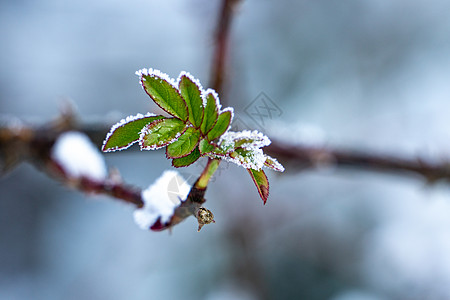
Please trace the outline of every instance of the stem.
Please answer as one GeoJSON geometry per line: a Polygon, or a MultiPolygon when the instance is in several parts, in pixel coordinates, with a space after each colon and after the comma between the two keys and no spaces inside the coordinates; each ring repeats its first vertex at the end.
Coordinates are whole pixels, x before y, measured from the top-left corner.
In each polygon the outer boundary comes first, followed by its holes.
{"type": "Polygon", "coordinates": [[[220,163],[220,159],[212,159],[210,158],[205,168],[195,184],[195,188],[200,189],[206,189],[209,182],[209,181],[217,169],[220,163]]]}

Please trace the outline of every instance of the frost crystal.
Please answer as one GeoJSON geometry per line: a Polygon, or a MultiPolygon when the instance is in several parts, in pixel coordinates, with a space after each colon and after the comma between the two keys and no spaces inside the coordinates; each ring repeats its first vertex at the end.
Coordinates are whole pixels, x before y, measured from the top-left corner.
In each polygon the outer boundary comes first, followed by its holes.
{"type": "Polygon", "coordinates": [[[220,114],[221,110],[221,106],[218,94],[217,93],[214,89],[209,88],[206,90],[201,90],[201,95],[203,102],[203,106],[206,107],[207,100],[205,95],[212,94],[214,98],[216,103],[216,107],[217,107],[220,114]]]}
{"type": "Polygon", "coordinates": [[[142,84],[142,80],[146,81],[144,80],[146,79],[142,76],[158,77],[166,81],[172,85],[175,89],[178,89],[176,83],[173,78],[169,78],[171,77],[167,74],[156,69],[149,68],[149,69],[144,68],[135,72],[136,75],[140,77],[141,86],[142,84]]]}
{"type": "Polygon", "coordinates": [[[189,72],[183,71],[181,71],[176,81],[176,86],[178,87],[181,80],[181,77],[185,76],[189,78],[189,79],[195,83],[201,92],[202,93],[204,92],[203,88],[199,80],[192,76],[189,72]]]}
{"type": "MultiPolygon", "coordinates": [[[[103,142],[103,149],[104,147],[111,136],[115,131],[118,128],[123,126],[126,124],[136,120],[149,117],[156,116],[156,114],[150,113],[145,114],[145,115],[138,113],[137,115],[133,116],[128,116],[124,119],[123,119],[114,125],[112,127],[103,142]]],[[[135,140],[123,147],[117,147],[105,150],[103,151],[107,152],[111,152],[120,151],[126,149],[127,149],[137,142],[139,140],[135,140]]]]}
{"type": "Polygon", "coordinates": [[[228,157],[228,156],[224,158],[226,160],[234,163],[247,169],[249,169],[260,170],[263,166],[266,159],[266,157],[261,149],[251,149],[253,150],[246,151],[243,153],[237,154],[236,156],[232,157],[228,157]]]}
{"type": "Polygon", "coordinates": [[[229,148],[233,148],[236,146],[249,150],[261,148],[267,146],[271,143],[270,139],[262,133],[255,130],[253,131],[245,130],[241,132],[237,132],[229,131],[222,135],[219,141],[220,146],[225,149],[229,148]]]}
{"type": "Polygon", "coordinates": [[[186,199],[190,189],[189,184],[181,177],[177,171],[167,170],[155,182],[142,192],[142,198],[144,202],[144,207],[135,211],[134,216],[135,221],[141,229],[147,230],[158,221],[159,217],[162,224],[169,222],[174,213],[175,209],[180,205],[181,201],[186,199]]]}
{"type": "Polygon", "coordinates": [[[267,155],[266,156],[266,162],[265,160],[264,166],[269,168],[275,170],[275,171],[284,172],[285,170],[284,166],[279,163],[276,159],[267,155]]]}
{"type": "Polygon", "coordinates": [[[68,177],[75,178],[83,176],[87,177],[91,179],[100,181],[105,179],[107,175],[107,169],[103,157],[98,149],[94,146],[86,135],[79,132],[72,131],[64,133],[59,137],[52,148],[51,158],[61,166],[68,177]]]}

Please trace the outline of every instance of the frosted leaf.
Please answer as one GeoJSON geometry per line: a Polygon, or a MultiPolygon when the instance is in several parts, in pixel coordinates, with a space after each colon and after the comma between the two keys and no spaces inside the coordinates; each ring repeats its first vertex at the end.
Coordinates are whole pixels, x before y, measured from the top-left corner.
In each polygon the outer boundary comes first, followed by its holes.
{"type": "Polygon", "coordinates": [[[141,195],[144,202],[143,208],[137,209],[134,213],[134,220],[141,229],[148,230],[157,222],[159,217],[162,224],[169,222],[173,215],[176,208],[181,204],[181,200],[186,200],[190,190],[190,185],[181,177],[177,171],[167,170],[151,185],[147,189],[143,190],[141,195]]]}
{"type": "Polygon", "coordinates": [[[78,132],[72,131],[61,134],[52,148],[51,156],[53,160],[59,164],[69,178],[78,178],[84,176],[94,180],[102,181],[107,177],[107,169],[101,152],[96,148],[85,134],[78,132]]]}
{"type": "MultiPolygon", "coordinates": [[[[201,96],[204,92],[204,90],[199,80],[197,79],[188,72],[184,71],[181,71],[176,81],[176,86],[179,87],[179,84],[181,80],[181,77],[185,76],[189,78],[190,80],[196,84],[199,89],[201,93],[201,96]]],[[[203,97],[202,98],[203,100],[203,97]]]]}
{"type": "Polygon", "coordinates": [[[248,169],[260,170],[263,166],[266,160],[266,157],[261,149],[253,149],[251,150],[245,150],[240,152],[235,152],[234,151],[233,156],[227,156],[222,159],[224,159],[231,162],[248,169]]]}
{"type": "Polygon", "coordinates": [[[219,141],[219,146],[224,150],[228,151],[235,148],[240,147],[249,150],[261,148],[269,145],[271,142],[269,138],[260,132],[256,131],[245,130],[241,132],[237,132],[229,131],[222,135],[219,141]]]}
{"type": "Polygon", "coordinates": [[[282,172],[286,171],[285,170],[284,166],[279,163],[276,159],[267,155],[265,155],[266,159],[265,164],[264,162],[264,167],[266,167],[276,171],[282,172]]]}
{"type": "Polygon", "coordinates": [[[218,94],[217,93],[214,89],[209,88],[206,90],[202,90],[202,94],[201,95],[203,102],[203,106],[206,107],[206,101],[207,103],[206,96],[206,95],[211,94],[212,94],[215,100],[217,109],[218,109],[219,115],[221,111],[221,106],[218,94]]]}
{"type": "MultiPolygon", "coordinates": [[[[134,121],[139,120],[145,118],[157,116],[156,114],[150,113],[145,114],[145,115],[138,113],[137,115],[133,116],[128,116],[112,126],[103,143],[104,148],[106,144],[115,131],[119,128],[124,126],[124,125],[134,121]]],[[[105,152],[110,152],[119,151],[127,149],[137,142],[138,142],[138,139],[135,139],[135,140],[127,144],[126,146],[122,147],[117,147],[110,149],[105,150],[105,152]]]]}
{"type": "Polygon", "coordinates": [[[144,80],[146,79],[142,76],[158,77],[166,81],[171,84],[174,88],[178,90],[176,83],[173,78],[172,78],[167,74],[156,69],[148,68],[150,69],[144,68],[135,72],[136,75],[140,77],[140,81],[142,86],[142,80],[146,81],[144,80]]]}

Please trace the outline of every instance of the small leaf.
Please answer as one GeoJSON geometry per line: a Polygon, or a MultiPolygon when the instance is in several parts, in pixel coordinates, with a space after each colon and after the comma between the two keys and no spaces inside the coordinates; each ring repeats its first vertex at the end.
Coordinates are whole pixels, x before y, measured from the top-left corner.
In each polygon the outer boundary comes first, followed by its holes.
{"type": "Polygon", "coordinates": [[[141,133],[139,142],[142,150],[154,150],[168,145],[175,141],[186,129],[185,124],[182,120],[175,118],[170,118],[168,119],[157,120],[145,126],[141,133]]]}
{"type": "Polygon", "coordinates": [[[251,169],[260,170],[263,166],[266,159],[262,150],[260,149],[253,149],[249,150],[241,148],[237,148],[235,151],[229,154],[229,161],[234,163],[247,169],[251,169]]]}
{"type": "Polygon", "coordinates": [[[271,157],[267,155],[265,155],[266,159],[264,163],[264,166],[276,171],[283,172],[284,172],[285,168],[274,158],[271,157]]]}
{"type": "Polygon", "coordinates": [[[203,119],[201,125],[201,132],[206,135],[213,127],[217,120],[218,112],[218,99],[215,95],[214,93],[210,92],[205,95],[206,102],[203,119]]]}
{"type": "Polygon", "coordinates": [[[187,105],[184,100],[181,96],[179,92],[167,79],[153,73],[144,74],[144,72],[141,76],[141,83],[143,87],[146,92],[152,99],[155,103],[168,113],[184,121],[187,121],[188,115],[187,105]]]}
{"type": "Polygon", "coordinates": [[[190,154],[184,157],[172,159],[172,166],[177,167],[185,167],[190,165],[197,161],[200,156],[200,152],[198,147],[196,147],[190,154]]]}
{"type": "Polygon", "coordinates": [[[208,134],[207,137],[209,141],[211,141],[219,137],[227,131],[230,125],[232,117],[232,111],[233,110],[229,109],[224,111],[218,116],[216,124],[214,126],[208,134]]]}
{"type": "Polygon", "coordinates": [[[166,156],[169,158],[178,158],[186,156],[190,154],[194,149],[198,145],[200,137],[200,132],[192,127],[188,127],[184,133],[174,142],[169,145],[166,150],[166,156]]]}
{"type": "Polygon", "coordinates": [[[189,120],[195,128],[199,128],[201,125],[203,117],[203,101],[201,97],[201,88],[199,82],[192,78],[189,74],[185,74],[180,77],[179,82],[179,88],[181,95],[184,99],[187,105],[189,114],[189,120]]]}
{"type": "Polygon", "coordinates": [[[139,140],[141,130],[148,124],[156,120],[164,119],[166,117],[149,114],[145,115],[139,114],[135,116],[130,116],[122,120],[118,123],[113,126],[105,139],[102,147],[102,151],[107,152],[126,149],[128,148],[139,140]]]}
{"type": "Polygon", "coordinates": [[[207,139],[202,139],[199,144],[199,149],[201,154],[204,155],[204,154],[211,153],[215,148],[215,146],[210,144],[207,139]]]}
{"type": "Polygon", "coordinates": [[[262,169],[258,171],[253,169],[247,169],[247,170],[252,178],[252,179],[256,186],[262,200],[265,205],[269,195],[269,183],[267,177],[262,169]]]}
{"type": "Polygon", "coordinates": [[[263,134],[255,130],[254,131],[244,130],[245,131],[238,132],[228,131],[220,137],[219,144],[220,148],[227,152],[229,152],[237,148],[254,149],[261,148],[270,144],[271,142],[269,138],[263,134]]]}

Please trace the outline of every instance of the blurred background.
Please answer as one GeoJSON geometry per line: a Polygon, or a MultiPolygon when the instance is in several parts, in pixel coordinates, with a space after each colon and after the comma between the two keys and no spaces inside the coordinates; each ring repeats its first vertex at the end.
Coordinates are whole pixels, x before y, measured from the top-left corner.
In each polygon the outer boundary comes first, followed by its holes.
{"type": "MultiPolygon", "coordinates": [[[[322,299],[345,300],[404,299],[450,299],[450,189],[446,183],[429,186],[419,178],[328,168],[301,171],[288,168],[282,175],[267,171],[271,184],[271,194],[264,207],[246,171],[234,165],[223,164],[207,192],[207,205],[215,214],[216,223],[197,232],[194,217],[175,227],[172,233],[142,231],[134,224],[131,207],[105,197],[90,197],[63,187],[29,165],[24,164],[0,180],[0,299],[322,299]]],[[[227,83],[222,99],[235,108],[236,127],[261,129],[272,138],[290,142],[387,153],[407,158],[421,157],[430,161],[448,161],[450,149],[450,2],[442,0],[418,1],[245,0],[238,8],[232,25],[227,83]],[[277,113],[261,120],[248,112],[262,93],[278,108],[277,113]]],[[[165,1],[132,0],[128,1],[95,0],[91,1],[22,0],[0,2],[0,118],[3,123],[22,121],[39,125],[57,116],[62,102],[69,101],[74,104],[81,119],[86,122],[99,121],[111,124],[128,115],[157,109],[140,87],[134,72],[144,67],[158,68],[176,78],[181,70],[189,71],[206,86],[209,78],[214,32],[220,1],[181,0],[165,1]]],[[[171,168],[162,151],[152,152],[127,151],[105,155],[108,165],[118,167],[125,181],[143,187],[149,186],[164,170],[171,168]]],[[[193,178],[201,172],[201,162],[180,171],[185,178],[193,178]]]]}

